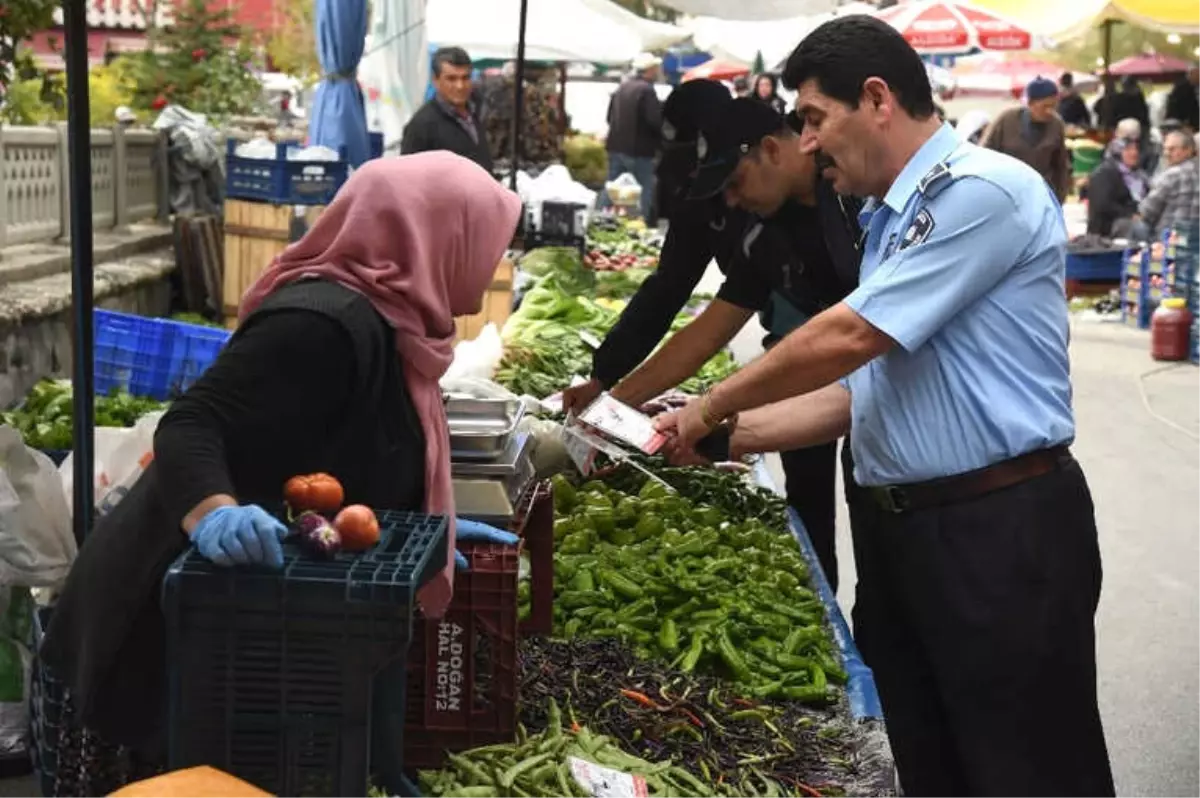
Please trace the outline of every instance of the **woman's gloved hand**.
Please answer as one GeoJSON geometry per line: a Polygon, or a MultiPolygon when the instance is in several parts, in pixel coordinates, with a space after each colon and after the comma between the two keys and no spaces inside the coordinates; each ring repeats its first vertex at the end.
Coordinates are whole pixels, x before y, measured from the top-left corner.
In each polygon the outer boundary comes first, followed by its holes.
{"type": "MultiPolygon", "coordinates": [[[[493,543],[503,545],[516,545],[519,541],[519,537],[514,534],[480,522],[456,517],[456,537],[457,541],[493,543]]],[[[469,565],[464,555],[456,549],[455,554],[456,571],[467,571],[469,565]]]]}
{"type": "Polygon", "coordinates": [[[220,566],[259,564],[274,568],[282,568],[283,558],[281,542],[287,535],[286,526],[257,505],[235,506],[219,506],[206,514],[194,527],[190,539],[203,556],[220,566]]]}

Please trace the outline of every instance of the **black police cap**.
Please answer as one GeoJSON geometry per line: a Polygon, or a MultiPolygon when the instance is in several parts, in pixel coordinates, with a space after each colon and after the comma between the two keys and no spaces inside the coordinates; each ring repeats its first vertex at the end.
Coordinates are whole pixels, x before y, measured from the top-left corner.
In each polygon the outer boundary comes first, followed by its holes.
{"type": "Polygon", "coordinates": [[[753,98],[739,98],[731,101],[714,124],[704,129],[698,142],[699,169],[690,193],[691,198],[700,199],[716,195],[724,189],[742,157],[767,136],[777,134],[786,126],[784,117],[768,104],[753,98]]]}
{"type": "Polygon", "coordinates": [[[728,89],[719,82],[706,79],[695,79],[682,84],[672,91],[663,105],[663,139],[668,142],[695,142],[700,131],[709,128],[724,112],[733,99],[728,89]]]}

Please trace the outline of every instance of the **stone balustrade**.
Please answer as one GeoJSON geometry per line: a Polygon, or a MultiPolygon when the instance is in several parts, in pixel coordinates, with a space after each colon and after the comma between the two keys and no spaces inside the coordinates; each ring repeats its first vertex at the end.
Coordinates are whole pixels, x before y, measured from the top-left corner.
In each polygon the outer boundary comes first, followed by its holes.
{"type": "MultiPolygon", "coordinates": [[[[0,127],[0,249],[14,245],[62,242],[69,238],[69,168],[66,124],[42,127],[0,127]]],[[[118,127],[91,130],[91,176],[94,229],[120,229],[133,222],[166,217],[166,170],[158,165],[166,163],[165,138],[154,130],[118,127]]]]}

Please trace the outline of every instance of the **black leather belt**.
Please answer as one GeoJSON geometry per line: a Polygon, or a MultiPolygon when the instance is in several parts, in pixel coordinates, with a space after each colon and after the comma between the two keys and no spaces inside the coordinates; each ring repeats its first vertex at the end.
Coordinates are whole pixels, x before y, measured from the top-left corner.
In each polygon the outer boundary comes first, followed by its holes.
{"type": "Polygon", "coordinates": [[[1060,446],[1036,451],[963,474],[911,484],[883,486],[868,486],[863,488],[877,506],[887,512],[899,514],[958,503],[1013,486],[1050,472],[1070,462],[1072,457],[1068,447],[1060,446]]]}

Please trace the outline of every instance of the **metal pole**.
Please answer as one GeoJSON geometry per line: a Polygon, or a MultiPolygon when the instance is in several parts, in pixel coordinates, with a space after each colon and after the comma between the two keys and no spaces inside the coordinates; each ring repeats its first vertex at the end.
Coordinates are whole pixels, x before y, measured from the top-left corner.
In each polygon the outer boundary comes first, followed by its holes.
{"type": "Polygon", "coordinates": [[[510,175],[510,188],[516,192],[517,180],[517,173],[519,166],[519,154],[521,150],[521,135],[523,124],[524,83],[526,31],[528,7],[528,0],[521,0],[519,19],[519,26],[515,72],[515,95],[513,121],[511,166],[510,175]]]}
{"type": "Polygon", "coordinates": [[[90,529],[93,515],[94,425],[93,280],[92,202],[86,5],[85,0],[63,0],[67,84],[70,211],[70,239],[72,266],[73,375],[72,384],[74,397],[73,434],[73,531],[78,544],[82,544],[90,529]]]}

